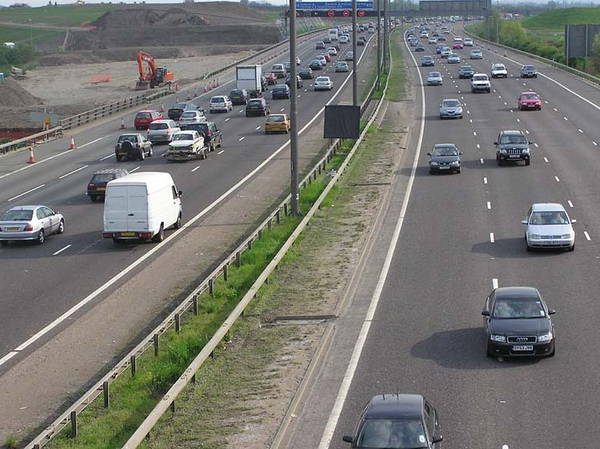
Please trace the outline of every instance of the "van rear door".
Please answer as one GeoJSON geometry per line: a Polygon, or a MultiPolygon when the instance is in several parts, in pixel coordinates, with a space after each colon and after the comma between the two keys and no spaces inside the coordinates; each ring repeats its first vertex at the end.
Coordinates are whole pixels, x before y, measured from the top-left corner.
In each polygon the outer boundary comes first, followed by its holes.
{"type": "Polygon", "coordinates": [[[127,230],[134,231],[148,231],[148,202],[146,186],[140,186],[136,185],[134,186],[129,186],[127,190],[127,230]]]}
{"type": "Polygon", "coordinates": [[[109,185],[105,201],[104,212],[104,231],[109,232],[148,231],[148,217],[146,187],[144,186],[119,185],[113,186],[109,185]]]}

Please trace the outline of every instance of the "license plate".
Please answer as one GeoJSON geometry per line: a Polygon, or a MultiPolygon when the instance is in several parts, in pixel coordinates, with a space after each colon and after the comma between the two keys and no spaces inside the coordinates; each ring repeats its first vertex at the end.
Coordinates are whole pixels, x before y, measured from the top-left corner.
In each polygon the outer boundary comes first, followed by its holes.
{"type": "Polygon", "coordinates": [[[509,158],[514,159],[519,159],[520,157],[520,155],[509,155],[509,158]]]}
{"type": "Polygon", "coordinates": [[[440,166],[439,168],[443,170],[451,168],[448,166],[440,166]]]}
{"type": "Polygon", "coordinates": [[[512,348],[513,351],[533,351],[533,345],[516,345],[512,346],[512,348]]]}
{"type": "Polygon", "coordinates": [[[104,191],[107,189],[104,187],[97,187],[96,190],[99,191],[104,191]]]}
{"type": "Polygon", "coordinates": [[[19,231],[19,228],[17,227],[5,227],[7,228],[2,228],[6,231],[10,231],[14,232],[15,231],[19,231]]]}
{"type": "Polygon", "coordinates": [[[125,237],[132,237],[136,236],[136,233],[134,232],[122,232],[121,231],[120,236],[125,237]]]}

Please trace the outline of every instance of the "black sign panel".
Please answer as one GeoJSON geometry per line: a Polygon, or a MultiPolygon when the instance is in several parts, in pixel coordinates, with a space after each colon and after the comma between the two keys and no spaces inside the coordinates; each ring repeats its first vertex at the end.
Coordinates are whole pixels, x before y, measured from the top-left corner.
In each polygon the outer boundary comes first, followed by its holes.
{"type": "Polygon", "coordinates": [[[600,31],[600,24],[582,24],[578,25],[565,25],[565,59],[567,60],[574,57],[579,57],[600,56],[600,55],[593,55],[593,42],[595,37],[600,31]]]}
{"type": "Polygon", "coordinates": [[[329,105],[325,107],[324,138],[339,138],[358,139],[360,132],[360,106],[344,105],[329,105]]]}

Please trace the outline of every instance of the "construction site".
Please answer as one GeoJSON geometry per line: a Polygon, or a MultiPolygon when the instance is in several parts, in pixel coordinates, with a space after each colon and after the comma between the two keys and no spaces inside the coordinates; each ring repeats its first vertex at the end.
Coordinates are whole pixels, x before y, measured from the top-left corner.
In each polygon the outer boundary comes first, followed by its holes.
{"type": "Polygon", "coordinates": [[[282,36],[275,19],[239,3],[229,2],[205,2],[161,5],[134,4],[114,6],[95,20],[58,30],[50,37],[35,43],[36,57],[34,66],[16,79],[9,78],[0,83],[0,129],[32,128],[31,112],[45,112],[64,118],[137,93],[135,88],[148,88],[172,82],[181,87],[204,78],[206,74],[233,63],[281,40],[282,36]],[[139,82],[143,72],[153,64],[169,78],[141,87],[139,82]],[[144,53],[144,64],[140,64],[138,52],[144,53]]]}

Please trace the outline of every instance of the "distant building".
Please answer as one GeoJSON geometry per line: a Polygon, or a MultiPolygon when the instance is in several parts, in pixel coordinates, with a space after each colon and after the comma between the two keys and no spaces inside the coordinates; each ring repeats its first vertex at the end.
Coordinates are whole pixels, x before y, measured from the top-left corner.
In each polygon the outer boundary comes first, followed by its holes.
{"type": "Polygon", "coordinates": [[[243,5],[247,6],[249,2],[249,0],[240,0],[240,3],[243,5]]]}

